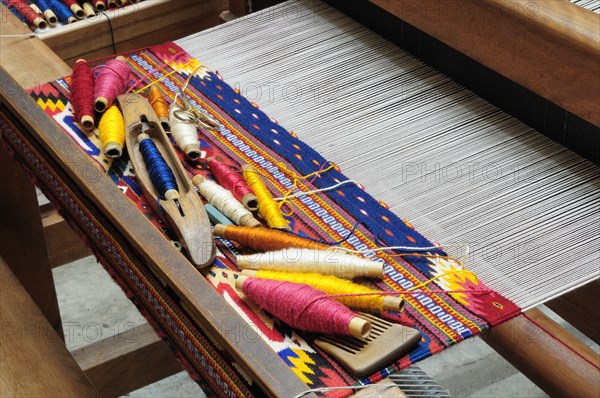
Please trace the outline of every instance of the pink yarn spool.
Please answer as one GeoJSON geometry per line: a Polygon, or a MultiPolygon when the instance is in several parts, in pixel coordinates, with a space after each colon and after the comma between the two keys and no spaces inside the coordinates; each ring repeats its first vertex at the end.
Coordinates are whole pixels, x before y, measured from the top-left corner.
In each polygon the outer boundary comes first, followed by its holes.
{"type": "Polygon", "coordinates": [[[252,190],[247,184],[239,170],[237,171],[213,157],[208,159],[208,165],[217,182],[223,187],[231,192],[237,200],[241,202],[249,211],[256,211],[258,208],[258,202],[256,197],[252,190]]]}
{"type": "Polygon", "coordinates": [[[254,278],[239,274],[236,283],[236,288],[261,307],[289,325],[294,328],[306,331],[335,335],[345,335],[365,338],[370,334],[371,326],[369,322],[361,318],[342,304],[326,295],[326,294],[307,285],[289,282],[254,278]]]}
{"type": "Polygon", "coordinates": [[[127,64],[125,58],[119,56],[105,64],[99,73],[96,79],[94,108],[99,112],[103,112],[114,103],[117,96],[125,93],[129,83],[129,76],[130,72],[127,64]]]}

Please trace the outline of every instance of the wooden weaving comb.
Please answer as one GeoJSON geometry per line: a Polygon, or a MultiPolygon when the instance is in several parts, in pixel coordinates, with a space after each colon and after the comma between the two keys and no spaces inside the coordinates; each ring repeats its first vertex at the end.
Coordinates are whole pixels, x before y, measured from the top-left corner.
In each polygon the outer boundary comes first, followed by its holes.
{"type": "Polygon", "coordinates": [[[127,94],[118,96],[117,100],[124,117],[127,149],[139,183],[146,198],[156,213],[164,218],[176,234],[185,248],[189,258],[196,266],[201,267],[207,266],[213,262],[216,252],[209,219],[204,207],[189,178],[151,106],[145,98],[137,94],[127,94]],[[162,199],[152,183],[142,155],[139,149],[138,137],[141,133],[148,135],[156,145],[165,160],[175,176],[178,188],[176,194],[162,199]]]}
{"type": "Polygon", "coordinates": [[[335,359],[348,370],[358,377],[365,377],[387,366],[412,350],[421,341],[421,333],[415,329],[390,322],[368,313],[358,312],[359,317],[369,321],[372,327],[370,335],[366,338],[359,338],[343,336],[321,336],[315,340],[315,344],[335,359]]]}

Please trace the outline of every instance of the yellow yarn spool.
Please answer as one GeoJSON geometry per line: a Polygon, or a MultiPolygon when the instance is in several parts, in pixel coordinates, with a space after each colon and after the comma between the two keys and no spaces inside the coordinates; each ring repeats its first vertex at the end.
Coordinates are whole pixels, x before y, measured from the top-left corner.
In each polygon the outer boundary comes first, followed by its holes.
{"type": "Polygon", "coordinates": [[[382,291],[375,290],[334,276],[329,276],[313,273],[297,273],[281,272],[262,270],[257,271],[251,270],[243,270],[241,274],[259,278],[293,282],[309,285],[328,294],[334,295],[357,294],[365,294],[374,293],[373,295],[355,296],[340,296],[332,298],[351,308],[373,311],[388,311],[401,312],[404,307],[404,301],[400,296],[381,295],[382,291]]]}
{"type": "Polygon", "coordinates": [[[103,149],[104,154],[108,157],[113,158],[117,158],[121,156],[124,144],[125,144],[125,125],[123,116],[117,106],[113,104],[103,115],[98,126],[99,130],[99,136],[103,149]]]}
{"type": "Polygon", "coordinates": [[[246,182],[255,194],[259,204],[259,208],[258,212],[270,228],[283,229],[289,229],[288,224],[283,215],[278,204],[274,201],[273,197],[266,186],[258,172],[254,168],[249,165],[244,165],[242,168],[244,178],[246,182]]]}

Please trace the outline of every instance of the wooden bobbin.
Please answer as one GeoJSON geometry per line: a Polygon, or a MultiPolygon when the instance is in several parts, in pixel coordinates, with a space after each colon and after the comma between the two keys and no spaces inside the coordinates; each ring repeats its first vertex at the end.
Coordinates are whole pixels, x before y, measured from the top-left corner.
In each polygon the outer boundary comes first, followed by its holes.
{"type": "Polygon", "coordinates": [[[34,26],[35,26],[40,29],[45,29],[48,25],[48,24],[44,18],[42,13],[41,11],[36,4],[33,3],[29,5],[31,9],[33,9],[38,15],[34,20],[33,22],[34,26]]]}
{"type": "MultiPolygon", "coordinates": [[[[403,311],[405,306],[405,300],[399,296],[394,296],[388,295],[383,297],[383,310],[386,311],[395,312],[399,313],[403,311]]],[[[249,277],[254,277],[256,278],[259,272],[258,270],[242,269],[241,275],[249,277]]]]}
{"type": "Polygon", "coordinates": [[[48,9],[43,12],[43,14],[46,20],[50,26],[54,26],[57,24],[58,20],[57,16],[56,16],[52,10],[48,9]]]}
{"type": "MultiPolygon", "coordinates": [[[[94,128],[95,124],[94,118],[90,115],[83,115],[80,120],[80,124],[83,128],[87,130],[91,130],[94,128]]],[[[77,59],[76,64],[81,62],[86,63],[88,62],[84,59],[77,59]]]]}
{"type": "Polygon", "coordinates": [[[82,6],[85,14],[85,17],[90,18],[95,17],[96,15],[94,8],[89,2],[85,2],[82,6]]]}
{"type": "Polygon", "coordinates": [[[106,3],[104,2],[105,1],[99,0],[93,2],[94,7],[100,11],[104,11],[106,8],[106,3]]]}
{"type": "MultiPolygon", "coordinates": [[[[360,338],[365,338],[369,336],[371,332],[371,325],[368,321],[357,316],[357,317],[352,318],[348,326],[349,335],[360,338]]],[[[235,286],[238,291],[243,293],[243,283],[249,278],[246,275],[238,274],[237,278],[235,282],[235,286]]]]}
{"type": "MultiPolygon", "coordinates": [[[[108,108],[108,102],[109,102],[107,98],[103,96],[100,96],[95,99],[94,103],[94,107],[96,111],[101,113],[106,111],[108,108]]],[[[126,63],[126,59],[122,56],[118,56],[114,59],[118,59],[126,63]]],[[[96,8],[100,9],[96,4],[96,8]]]]}
{"type": "Polygon", "coordinates": [[[118,7],[119,3],[118,4],[117,0],[108,0],[108,5],[109,9],[111,7],[118,7]]]}
{"type": "Polygon", "coordinates": [[[86,15],[86,14],[79,4],[72,4],[70,7],[71,12],[75,15],[77,19],[83,19],[86,15]]]}
{"type": "Polygon", "coordinates": [[[70,16],[70,18],[69,16],[67,20],[68,24],[69,24],[73,23],[77,21],[77,18],[73,16],[70,16]]]}

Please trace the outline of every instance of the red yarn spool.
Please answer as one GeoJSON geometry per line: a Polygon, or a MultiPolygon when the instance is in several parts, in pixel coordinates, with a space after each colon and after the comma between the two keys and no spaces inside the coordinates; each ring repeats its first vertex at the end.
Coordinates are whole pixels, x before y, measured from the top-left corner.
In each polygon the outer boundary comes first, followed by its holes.
{"type": "Polygon", "coordinates": [[[35,26],[41,29],[44,29],[48,26],[43,16],[32,9],[28,3],[24,0],[8,0],[7,3],[8,8],[13,8],[17,11],[27,20],[30,25],[35,26]]]}
{"type": "Polygon", "coordinates": [[[235,198],[243,204],[249,211],[256,211],[258,208],[258,202],[252,190],[248,185],[239,171],[234,170],[225,164],[213,157],[208,159],[208,165],[214,177],[221,186],[232,192],[235,198]]]}
{"type": "Polygon", "coordinates": [[[99,112],[103,112],[114,103],[117,96],[125,93],[129,83],[129,68],[124,57],[120,56],[106,63],[99,73],[96,79],[94,109],[99,112]]]}
{"type": "Polygon", "coordinates": [[[70,92],[71,100],[76,118],[84,129],[90,130],[94,128],[94,96],[95,88],[93,71],[87,62],[83,59],[79,59],[74,66],[71,78],[70,92]]]}
{"type": "Polygon", "coordinates": [[[294,328],[306,331],[336,335],[345,335],[365,338],[370,334],[371,326],[369,322],[361,318],[342,304],[326,295],[326,294],[307,285],[290,282],[253,278],[242,275],[238,275],[236,282],[236,288],[261,307],[294,328]]]}

